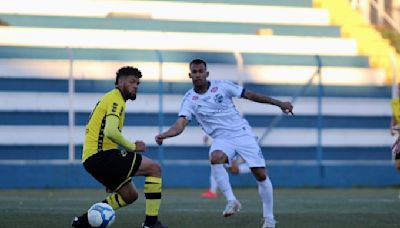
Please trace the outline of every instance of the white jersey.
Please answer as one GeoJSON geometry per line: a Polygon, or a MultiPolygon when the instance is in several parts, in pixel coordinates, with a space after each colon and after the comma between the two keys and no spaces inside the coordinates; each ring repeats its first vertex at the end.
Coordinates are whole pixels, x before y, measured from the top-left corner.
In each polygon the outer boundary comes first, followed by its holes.
{"type": "Polygon", "coordinates": [[[209,88],[207,92],[203,94],[196,93],[193,88],[187,92],[183,98],[178,116],[183,116],[189,120],[195,117],[205,133],[213,138],[227,138],[245,135],[253,135],[249,123],[241,115],[236,108],[232,100],[232,97],[240,97],[244,91],[243,87],[226,80],[211,80],[209,88]]]}

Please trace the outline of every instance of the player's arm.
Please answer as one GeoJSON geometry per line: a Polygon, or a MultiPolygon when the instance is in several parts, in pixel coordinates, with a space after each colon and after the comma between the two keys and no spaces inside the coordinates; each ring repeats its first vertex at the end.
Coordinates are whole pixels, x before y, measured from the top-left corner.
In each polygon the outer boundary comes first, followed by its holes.
{"type": "Polygon", "coordinates": [[[131,142],[124,137],[118,129],[119,121],[119,117],[115,115],[108,115],[106,118],[106,123],[104,131],[104,135],[112,141],[117,144],[123,147],[127,150],[133,152],[141,152],[145,151],[145,144],[141,141],[137,141],[134,143],[131,142]]]}
{"type": "Polygon", "coordinates": [[[189,120],[184,117],[179,117],[173,125],[166,131],[160,134],[155,137],[155,141],[160,145],[162,144],[164,139],[177,136],[178,135],[182,133],[189,122],[189,120]]]}
{"type": "Polygon", "coordinates": [[[284,102],[267,96],[260,94],[247,90],[243,90],[242,97],[252,101],[260,103],[264,103],[274,105],[280,107],[283,112],[286,113],[292,113],[293,115],[293,107],[291,103],[289,102],[284,102]]]}

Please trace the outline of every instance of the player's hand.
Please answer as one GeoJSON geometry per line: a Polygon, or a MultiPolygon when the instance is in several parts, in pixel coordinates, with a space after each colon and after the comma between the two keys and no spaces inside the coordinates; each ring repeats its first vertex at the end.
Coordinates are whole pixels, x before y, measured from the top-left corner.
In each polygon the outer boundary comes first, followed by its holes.
{"type": "Polygon", "coordinates": [[[156,136],[155,135],[155,140],[158,145],[162,145],[163,141],[165,138],[166,137],[164,137],[160,134],[156,136]]]}
{"type": "Polygon", "coordinates": [[[145,152],[146,150],[146,146],[144,142],[140,140],[139,140],[135,142],[136,147],[135,152],[145,152]]]}
{"type": "Polygon", "coordinates": [[[284,112],[285,114],[289,114],[289,113],[293,115],[293,105],[289,102],[282,102],[280,106],[280,107],[283,113],[284,112]]]}

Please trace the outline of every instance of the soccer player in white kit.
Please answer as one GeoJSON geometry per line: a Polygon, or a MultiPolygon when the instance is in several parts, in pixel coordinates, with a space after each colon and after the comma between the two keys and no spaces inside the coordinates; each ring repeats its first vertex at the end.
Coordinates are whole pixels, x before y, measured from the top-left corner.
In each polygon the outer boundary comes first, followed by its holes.
{"type": "Polygon", "coordinates": [[[245,89],[237,84],[224,80],[207,80],[208,74],[206,62],[200,59],[195,59],[190,62],[190,69],[189,78],[191,78],[194,87],[186,93],[182,100],[178,118],[174,124],[166,131],[160,134],[155,137],[156,142],[161,145],[164,139],[176,136],[182,133],[188,123],[195,117],[205,133],[214,139],[209,152],[209,156],[212,169],[212,174],[218,185],[218,187],[227,199],[227,204],[223,212],[224,217],[230,216],[237,212],[241,209],[241,204],[236,198],[231,187],[228,174],[223,164],[230,163],[235,155],[238,154],[246,161],[257,181],[259,193],[263,204],[263,215],[264,221],[262,228],[275,227],[275,221],[273,211],[273,188],[270,180],[267,175],[265,166],[265,161],[255,136],[248,122],[240,114],[237,110],[232,100],[233,97],[241,97],[256,102],[269,104],[279,106],[284,113],[292,113],[293,107],[290,102],[283,102],[245,89]]]}

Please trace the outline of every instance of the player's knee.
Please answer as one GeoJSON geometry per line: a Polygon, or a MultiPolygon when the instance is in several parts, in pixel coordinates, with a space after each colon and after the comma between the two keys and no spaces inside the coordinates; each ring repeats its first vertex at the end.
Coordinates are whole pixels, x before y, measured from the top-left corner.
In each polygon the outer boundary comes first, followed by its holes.
{"type": "Polygon", "coordinates": [[[227,158],[225,154],[221,152],[213,152],[211,155],[210,160],[211,164],[222,164],[226,162],[227,158]]]}
{"type": "Polygon", "coordinates": [[[259,182],[266,180],[266,176],[267,177],[265,173],[263,174],[259,174],[255,175],[255,178],[258,180],[256,181],[261,181],[259,182]]]}
{"type": "Polygon", "coordinates": [[[257,181],[262,181],[266,180],[267,176],[267,171],[265,169],[257,168],[253,168],[251,169],[253,174],[257,181]]]}
{"type": "Polygon", "coordinates": [[[149,176],[160,177],[161,177],[161,167],[158,163],[154,162],[155,163],[151,164],[149,170],[150,168],[150,171],[151,175],[149,176]]]}
{"type": "Polygon", "coordinates": [[[131,204],[137,200],[139,195],[138,196],[138,192],[134,191],[130,191],[129,194],[124,195],[126,196],[122,196],[126,204],[131,204]]]}

